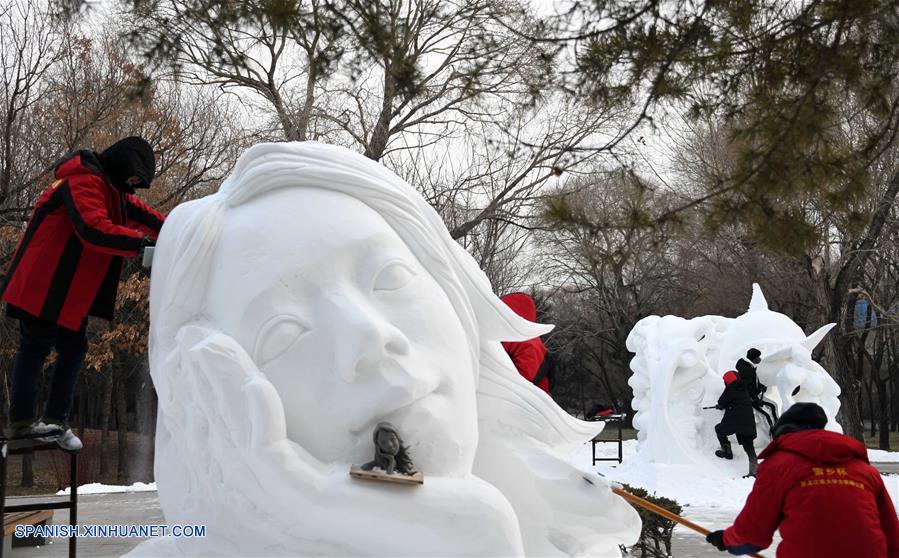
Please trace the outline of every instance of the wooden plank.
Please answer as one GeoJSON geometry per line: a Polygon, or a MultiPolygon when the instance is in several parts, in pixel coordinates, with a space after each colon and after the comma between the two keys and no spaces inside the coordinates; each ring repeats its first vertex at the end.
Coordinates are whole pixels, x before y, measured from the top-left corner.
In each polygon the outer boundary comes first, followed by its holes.
{"type": "Polygon", "coordinates": [[[396,473],[389,475],[382,471],[364,470],[357,465],[353,465],[350,471],[350,475],[355,478],[385,482],[409,485],[419,485],[423,484],[423,476],[421,472],[417,472],[412,475],[396,474],[396,473]]]}
{"type": "Polygon", "coordinates": [[[53,510],[41,510],[37,511],[5,513],[3,522],[4,536],[9,536],[14,533],[16,525],[34,525],[52,519],[53,515],[53,510]]]}

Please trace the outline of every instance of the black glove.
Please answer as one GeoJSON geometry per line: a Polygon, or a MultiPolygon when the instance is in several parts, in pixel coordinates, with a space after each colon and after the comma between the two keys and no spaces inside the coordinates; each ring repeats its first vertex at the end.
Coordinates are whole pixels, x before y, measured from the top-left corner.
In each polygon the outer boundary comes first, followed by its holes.
{"type": "Polygon", "coordinates": [[[724,530],[720,530],[709,533],[706,537],[706,540],[720,551],[726,551],[727,549],[724,543],[724,530]]]}

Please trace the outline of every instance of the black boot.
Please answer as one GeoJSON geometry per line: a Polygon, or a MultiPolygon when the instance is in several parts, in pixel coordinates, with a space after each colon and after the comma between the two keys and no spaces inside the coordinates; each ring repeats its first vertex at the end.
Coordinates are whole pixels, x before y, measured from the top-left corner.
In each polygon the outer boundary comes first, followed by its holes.
{"type": "Polygon", "coordinates": [[[731,445],[731,443],[726,439],[720,440],[721,448],[715,451],[715,455],[720,458],[728,459],[732,459],[733,455],[731,445]]]}
{"type": "Polygon", "coordinates": [[[747,455],[749,464],[749,473],[743,478],[752,477],[756,477],[757,467],[757,458],[753,442],[749,441],[741,444],[743,448],[747,455]]]}

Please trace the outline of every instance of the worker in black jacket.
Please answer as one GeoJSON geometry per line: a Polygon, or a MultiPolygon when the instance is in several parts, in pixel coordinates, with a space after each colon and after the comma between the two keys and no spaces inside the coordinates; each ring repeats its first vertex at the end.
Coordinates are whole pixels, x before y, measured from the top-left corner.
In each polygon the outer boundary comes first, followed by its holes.
{"type": "Polygon", "coordinates": [[[757,434],[751,398],[744,383],[735,371],[728,371],[723,377],[725,388],[717,403],[716,408],[724,410],[724,416],[721,422],[715,426],[715,431],[721,447],[715,453],[719,458],[732,459],[733,455],[730,442],[727,436],[736,435],[738,443],[743,447],[749,459],[749,471],[747,476],[755,476],[757,465],[757,461],[753,442],[757,434]]]}
{"type": "Polygon", "coordinates": [[[772,428],[778,417],[775,405],[768,401],[764,401],[763,396],[768,387],[758,381],[757,367],[761,359],[761,354],[759,350],[755,348],[750,348],[747,352],[746,356],[738,360],[735,366],[736,370],[745,386],[752,402],[752,407],[764,417],[769,429],[772,428]]]}

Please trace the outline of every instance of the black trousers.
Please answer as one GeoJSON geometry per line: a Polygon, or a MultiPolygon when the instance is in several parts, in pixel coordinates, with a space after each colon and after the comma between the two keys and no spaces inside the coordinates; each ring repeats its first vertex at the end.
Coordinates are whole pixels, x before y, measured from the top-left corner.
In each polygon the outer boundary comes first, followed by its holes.
{"type": "Polygon", "coordinates": [[[9,423],[22,422],[36,419],[35,406],[39,381],[47,358],[51,350],[55,348],[57,354],[51,377],[48,396],[43,416],[61,422],[67,422],[71,409],[77,381],[88,347],[85,330],[86,321],[78,331],[73,331],[36,317],[25,316],[20,319],[20,340],[13,366],[10,396],[9,423]]]}

